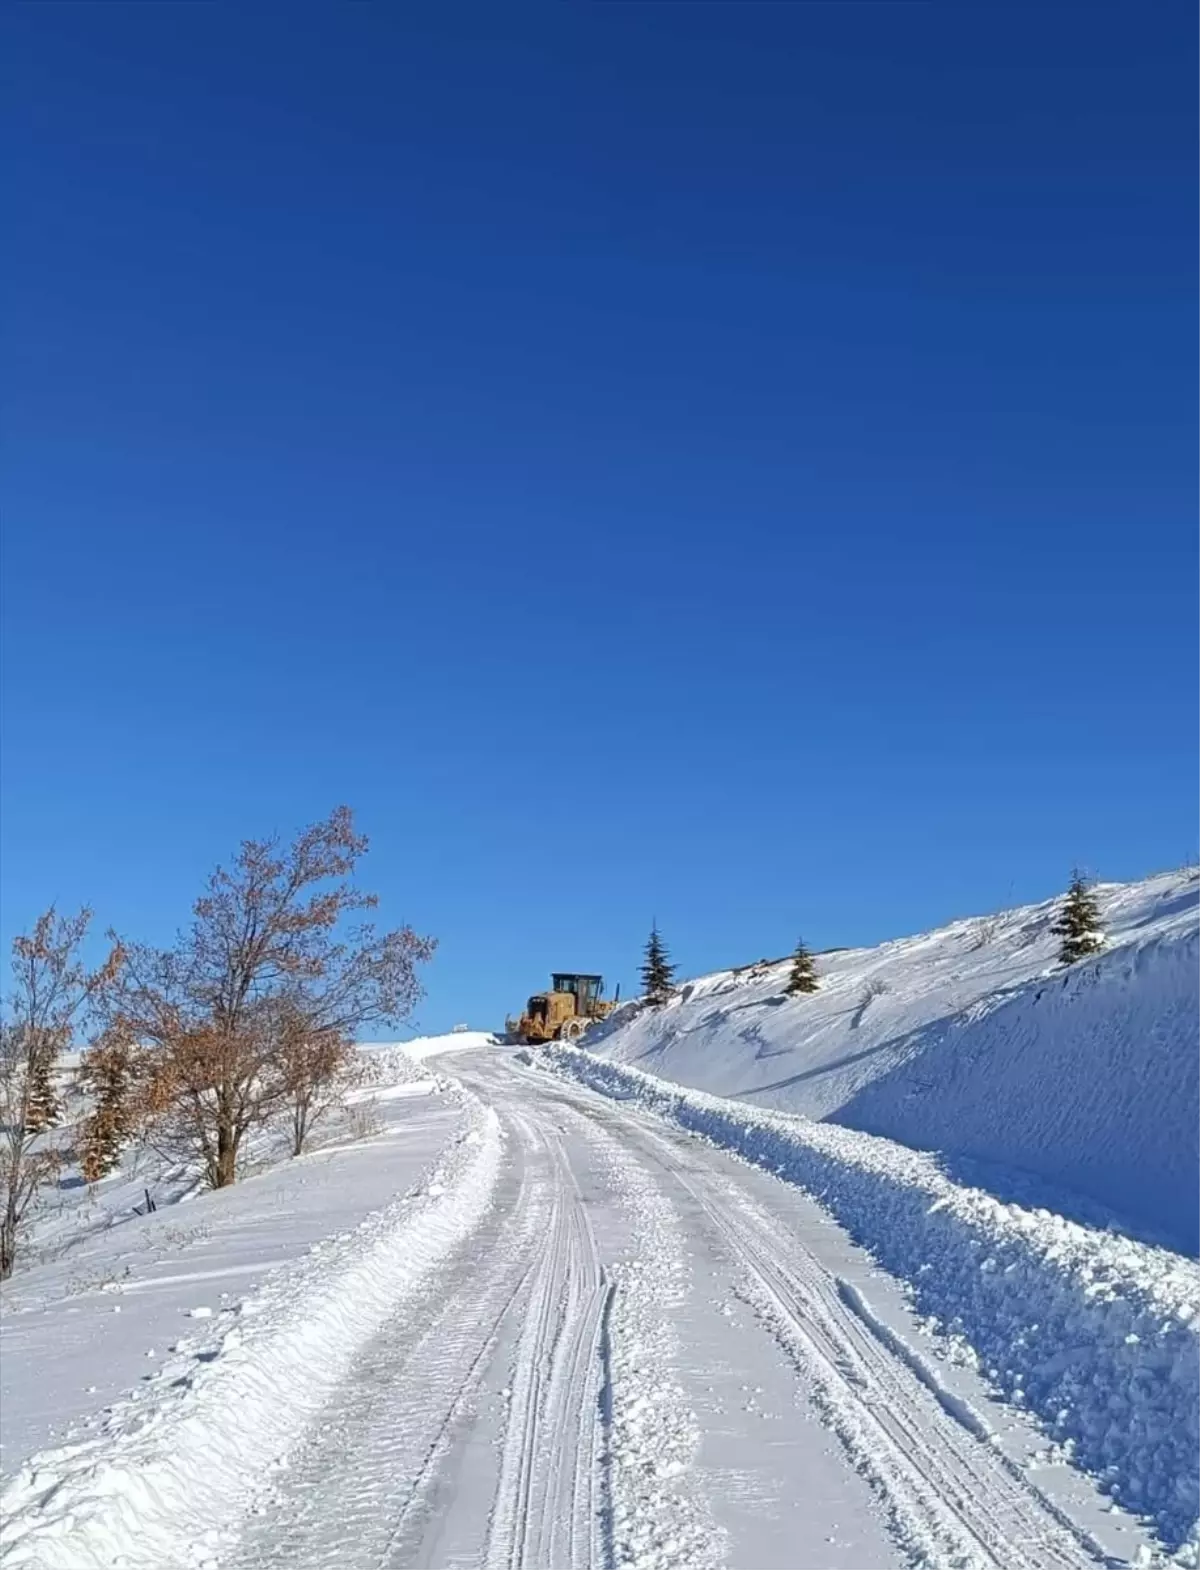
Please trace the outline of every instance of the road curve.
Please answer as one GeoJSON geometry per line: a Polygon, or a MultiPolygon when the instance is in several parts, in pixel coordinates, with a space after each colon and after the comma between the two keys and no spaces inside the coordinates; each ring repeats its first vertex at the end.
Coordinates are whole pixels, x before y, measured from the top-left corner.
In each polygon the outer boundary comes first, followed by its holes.
{"type": "Polygon", "coordinates": [[[830,1223],[794,1190],[631,1108],[523,1065],[498,1049],[447,1057],[444,1067],[497,1112],[506,1138],[502,1171],[490,1210],[473,1235],[364,1350],[289,1464],[259,1486],[253,1512],[221,1565],[236,1570],[474,1566],[482,1570],[600,1570],[604,1567],[880,1570],[916,1563],[959,1570],[1064,1570],[1106,1562],[1087,1530],[1044,1494],[872,1311],[868,1269],[851,1278],[830,1265],[830,1223]]]}

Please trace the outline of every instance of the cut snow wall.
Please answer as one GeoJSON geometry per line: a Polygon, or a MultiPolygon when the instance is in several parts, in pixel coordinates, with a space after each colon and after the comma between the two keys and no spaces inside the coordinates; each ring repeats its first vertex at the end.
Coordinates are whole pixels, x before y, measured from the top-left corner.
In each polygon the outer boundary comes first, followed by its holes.
{"type": "Polygon", "coordinates": [[[1200,1243],[1200,871],[1189,869],[1098,889],[1108,944],[1098,957],[1065,970],[1058,966],[1054,900],[864,949],[819,956],[819,992],[798,998],[786,995],[787,963],[714,973],[687,981],[664,1009],[645,1009],[634,999],[587,1035],[588,1050],[699,1090],[783,1112],[845,1124],[944,1155],[958,1179],[1027,1206],[1044,1204],[1090,1226],[1112,1219],[1144,1240],[1195,1253],[1200,1243]]]}
{"type": "Polygon", "coordinates": [[[1017,1167],[1099,1201],[1144,1235],[1195,1255],[1200,1245],[1200,933],[1125,947],[1029,986],[979,1019],[966,1014],[890,1071],[864,1086],[835,1115],[836,1122],[917,1147],[1017,1167]]]}

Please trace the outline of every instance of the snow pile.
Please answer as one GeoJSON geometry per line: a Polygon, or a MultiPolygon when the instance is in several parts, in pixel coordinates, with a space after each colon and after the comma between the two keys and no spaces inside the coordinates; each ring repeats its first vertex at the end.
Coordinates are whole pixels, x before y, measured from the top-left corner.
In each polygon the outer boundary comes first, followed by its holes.
{"type": "Polygon", "coordinates": [[[315,1245],[309,1256],[277,1271],[261,1291],[220,1316],[218,1335],[202,1342],[185,1340],[136,1397],[116,1405],[99,1436],[36,1455],[3,1491],[0,1543],[5,1564],[55,1570],[86,1570],[90,1566],[214,1565],[221,1542],[250,1502],[253,1488],[285,1454],[328,1397],[361,1347],[480,1221],[491,1203],[500,1164],[501,1132],[495,1113],[467,1095],[467,1127],[419,1188],[364,1220],[354,1231],[315,1245]]]}
{"type": "Polygon", "coordinates": [[[1200,1058],[1195,1047],[1200,1033],[1200,871],[1189,869],[1130,884],[1097,888],[1107,946],[1097,958],[1062,971],[1056,964],[1055,901],[955,923],[935,932],[863,950],[818,955],[819,992],[795,997],[785,994],[788,962],[761,963],[688,981],[663,1010],[627,1004],[587,1036],[588,1048],[695,1088],[880,1134],[963,1161],[960,1174],[1006,1198],[1030,1198],[1037,1178],[1057,1208],[1085,1221],[1113,1218],[1144,1238],[1195,1253],[1200,1229],[1200,1058]]]}
{"type": "Polygon", "coordinates": [[[1166,1543],[1178,1546],[1194,1528],[1198,1510],[1200,1447],[1200,1266],[1189,1259],[1112,1234],[1094,1231],[1046,1211],[1030,1211],[949,1180],[934,1158],[873,1136],[689,1091],[579,1049],[553,1044],[534,1059],[615,1099],[629,1099],[806,1189],[834,1214],[883,1267],[910,1283],[917,1308],[966,1351],[1005,1398],[1033,1412],[1065,1455],[1093,1473],[1125,1508],[1152,1518],[1166,1543]]]}
{"type": "Polygon", "coordinates": [[[429,1068],[422,1059],[400,1044],[360,1044],[357,1049],[361,1064],[361,1081],[345,1098],[347,1106],[373,1106],[408,1096],[453,1091],[458,1087],[448,1077],[429,1068]]]}
{"type": "Polygon", "coordinates": [[[422,1062],[427,1058],[495,1045],[497,1039],[491,1032],[460,1030],[441,1035],[415,1038],[403,1043],[361,1043],[359,1050],[368,1053],[402,1054],[415,1061],[422,1062]]]}

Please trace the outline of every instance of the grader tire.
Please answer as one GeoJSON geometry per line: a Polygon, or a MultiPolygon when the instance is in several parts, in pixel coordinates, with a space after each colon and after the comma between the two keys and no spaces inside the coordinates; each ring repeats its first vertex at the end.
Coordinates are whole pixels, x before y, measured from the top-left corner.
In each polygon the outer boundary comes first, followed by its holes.
{"type": "Polygon", "coordinates": [[[560,1039],[567,1042],[575,1042],[582,1036],[585,1026],[583,1020],[573,1019],[566,1022],[562,1027],[560,1033],[560,1039]]]}

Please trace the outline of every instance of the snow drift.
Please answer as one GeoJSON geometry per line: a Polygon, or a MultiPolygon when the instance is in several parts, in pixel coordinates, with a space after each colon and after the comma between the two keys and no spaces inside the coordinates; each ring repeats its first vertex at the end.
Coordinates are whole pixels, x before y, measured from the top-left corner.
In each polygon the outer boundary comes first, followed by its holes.
{"type": "Polygon", "coordinates": [[[576,1048],[551,1044],[530,1059],[612,1097],[631,1100],[804,1188],[830,1210],[883,1267],[910,1284],[916,1306],[977,1362],[1001,1395],[1037,1415],[1051,1438],[1133,1512],[1152,1517],[1165,1543],[1174,1548],[1193,1534],[1200,1501],[1200,1266],[1176,1254],[1075,1223],[1050,1212],[1029,1210],[950,1180],[933,1157],[871,1135],[690,1091],[576,1048]]]}
{"type": "Polygon", "coordinates": [[[588,1049],[692,1087],[834,1122],[944,1154],[966,1178],[1008,1199],[1043,1200],[1085,1222],[1117,1221],[1142,1238],[1195,1253],[1200,1229],[1200,1055],[1200,932],[1197,921],[1200,871],[1188,869],[1130,884],[1097,888],[1108,943],[1099,957],[1064,971],[1056,965],[1055,901],[962,921],[925,935],[817,957],[820,991],[809,996],[786,996],[787,962],[762,963],[690,980],[661,1011],[627,1004],[587,1037],[588,1049]]]}

